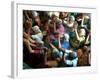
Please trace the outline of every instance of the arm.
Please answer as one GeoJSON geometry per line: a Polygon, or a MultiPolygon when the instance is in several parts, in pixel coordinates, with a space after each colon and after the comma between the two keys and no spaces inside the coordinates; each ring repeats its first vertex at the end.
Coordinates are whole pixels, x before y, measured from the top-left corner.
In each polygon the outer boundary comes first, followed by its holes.
{"type": "Polygon", "coordinates": [[[89,43],[90,33],[89,33],[86,39],[85,44],[88,44],[89,43]]]}
{"type": "Polygon", "coordinates": [[[31,43],[30,42],[30,46],[35,47],[37,47],[35,44],[31,43]]]}
{"type": "Polygon", "coordinates": [[[81,22],[81,25],[83,28],[84,24],[83,26],[84,22],[84,14],[81,22]]]}
{"type": "Polygon", "coordinates": [[[57,49],[56,48],[51,42],[50,45],[53,49],[57,49]]]}
{"type": "Polygon", "coordinates": [[[26,19],[30,20],[29,19],[29,17],[26,11],[24,12],[26,19]]]}
{"type": "Polygon", "coordinates": [[[60,35],[59,33],[58,42],[58,48],[61,48],[60,36],[60,35]]]}
{"type": "Polygon", "coordinates": [[[37,43],[32,39],[31,39],[29,35],[25,32],[23,32],[23,37],[27,39],[32,43],[37,43]]]}
{"type": "Polygon", "coordinates": [[[36,41],[35,41],[29,37],[30,44],[31,43],[36,43],[36,41]]]}
{"type": "Polygon", "coordinates": [[[65,49],[61,47],[60,36],[59,34],[58,41],[58,46],[59,50],[64,51],[65,53],[65,49]]]}
{"type": "Polygon", "coordinates": [[[29,40],[28,40],[24,38],[23,41],[31,54],[32,53],[35,51],[31,49],[33,48],[31,48],[29,40]]]}
{"type": "Polygon", "coordinates": [[[27,39],[28,39],[28,34],[25,32],[23,32],[23,37],[27,39]]]}
{"type": "Polygon", "coordinates": [[[54,32],[56,32],[56,23],[54,21],[54,32]]]}
{"type": "Polygon", "coordinates": [[[75,31],[75,32],[77,40],[79,40],[79,36],[76,28],[75,31]]]}

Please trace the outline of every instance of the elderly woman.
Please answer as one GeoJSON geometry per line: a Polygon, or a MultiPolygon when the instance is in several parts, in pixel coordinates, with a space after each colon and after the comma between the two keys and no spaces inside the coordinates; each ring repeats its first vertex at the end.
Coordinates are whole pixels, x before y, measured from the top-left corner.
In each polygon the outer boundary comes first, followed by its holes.
{"type": "Polygon", "coordinates": [[[34,19],[33,21],[34,23],[32,27],[33,34],[31,35],[32,39],[39,43],[39,44],[43,45],[43,40],[42,42],[43,36],[41,29],[40,31],[41,21],[39,15],[36,11],[31,12],[33,13],[34,19]]]}
{"type": "Polygon", "coordinates": [[[46,59],[47,61],[46,55],[46,51],[43,47],[43,49],[39,47],[37,42],[31,38],[31,36],[30,32],[32,28],[32,21],[30,20],[26,20],[23,27],[24,27],[23,38],[23,58],[24,62],[25,62],[30,65],[30,66],[35,67],[41,63],[44,65],[45,63],[46,65],[46,59]]]}
{"type": "Polygon", "coordinates": [[[83,46],[85,42],[86,36],[86,32],[85,28],[82,27],[80,28],[79,29],[78,24],[75,20],[74,25],[72,29],[69,34],[70,36],[70,42],[71,46],[74,50],[78,49],[78,48],[83,46]]]}
{"type": "Polygon", "coordinates": [[[79,43],[79,47],[83,47],[85,43],[86,37],[86,32],[85,28],[80,28],[78,33],[76,28],[75,30],[76,38],[79,43]]]}
{"type": "Polygon", "coordinates": [[[23,41],[24,43],[27,47],[30,53],[34,53],[34,50],[31,48],[34,47],[36,47],[35,43],[37,43],[35,41],[31,39],[30,30],[31,32],[32,25],[32,21],[30,20],[26,20],[24,24],[24,28],[23,37],[24,38],[23,41]],[[32,46],[33,47],[31,47],[31,46],[32,46]]]}

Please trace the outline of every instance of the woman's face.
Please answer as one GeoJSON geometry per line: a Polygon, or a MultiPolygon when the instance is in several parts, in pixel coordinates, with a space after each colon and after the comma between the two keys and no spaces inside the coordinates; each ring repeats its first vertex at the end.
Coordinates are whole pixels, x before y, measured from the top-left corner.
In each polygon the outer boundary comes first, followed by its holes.
{"type": "Polygon", "coordinates": [[[80,29],[79,34],[79,36],[85,36],[86,33],[84,29],[80,29]]]}

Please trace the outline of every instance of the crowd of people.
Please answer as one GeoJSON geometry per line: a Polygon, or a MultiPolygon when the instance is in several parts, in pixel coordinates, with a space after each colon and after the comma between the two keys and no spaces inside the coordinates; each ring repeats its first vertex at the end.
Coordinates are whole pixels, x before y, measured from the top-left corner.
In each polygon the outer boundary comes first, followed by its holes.
{"type": "Polygon", "coordinates": [[[29,67],[30,66],[33,68],[44,68],[53,67],[55,66],[51,66],[49,62],[52,61],[56,61],[57,65],[54,67],[67,67],[86,66],[90,66],[91,64],[91,15],[88,13],[84,13],[68,12],[64,12],[46,11],[39,11],[27,10],[23,10],[23,57],[24,67],[27,68],[25,65],[26,63],[29,67]]]}

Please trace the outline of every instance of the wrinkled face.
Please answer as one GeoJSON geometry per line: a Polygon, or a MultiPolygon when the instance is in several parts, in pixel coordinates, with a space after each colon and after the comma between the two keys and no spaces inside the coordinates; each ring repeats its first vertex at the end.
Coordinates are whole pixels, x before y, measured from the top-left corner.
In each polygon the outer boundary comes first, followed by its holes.
{"type": "Polygon", "coordinates": [[[85,36],[86,33],[84,29],[80,29],[79,34],[79,36],[85,36]]]}

